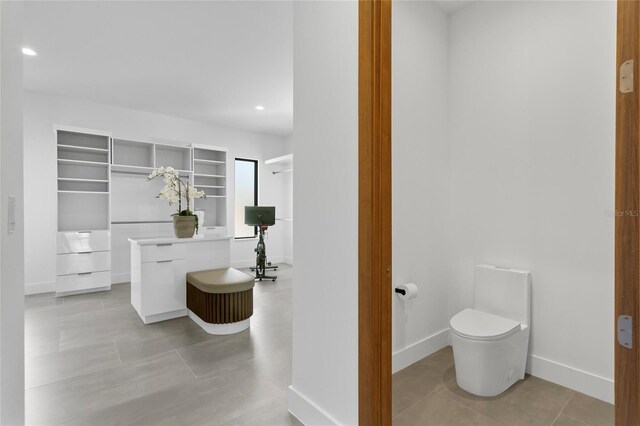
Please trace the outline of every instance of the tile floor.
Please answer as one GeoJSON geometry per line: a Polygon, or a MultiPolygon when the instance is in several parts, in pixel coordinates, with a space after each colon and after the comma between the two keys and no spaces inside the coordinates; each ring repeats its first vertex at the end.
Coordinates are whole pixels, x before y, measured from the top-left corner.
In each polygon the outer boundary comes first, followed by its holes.
{"type": "Polygon", "coordinates": [[[528,376],[497,397],[488,398],[476,397],[459,388],[456,383],[452,349],[447,347],[393,375],[393,424],[398,426],[405,425],[497,425],[520,426],[541,425],[552,426],[601,426],[614,425],[614,415],[613,406],[575,391],[532,376],[528,376]]]}
{"type": "MultiPolygon", "coordinates": [[[[147,425],[156,424],[179,425],[201,424],[222,425],[301,425],[286,409],[286,392],[290,383],[291,338],[292,268],[281,266],[278,282],[256,283],[251,330],[229,336],[210,336],[186,317],[144,326],[130,304],[129,284],[114,285],[111,291],[56,299],[52,294],[28,296],[25,303],[26,401],[26,421],[28,425],[147,425]]],[[[456,387],[451,348],[446,348],[397,373],[393,377],[393,421],[395,425],[553,425],[557,426],[584,425],[600,426],[613,425],[613,406],[534,377],[528,377],[497,398],[477,398],[456,387]]]]}
{"type": "Polygon", "coordinates": [[[257,283],[254,292],[254,313],[250,330],[231,336],[211,336],[186,317],[145,326],[130,305],[130,288],[128,284],[113,285],[112,291],[60,298],[48,294],[25,297],[26,423],[30,425],[128,425],[166,424],[171,425],[207,424],[252,425],[297,425],[301,424],[287,412],[286,393],[290,381],[291,339],[292,268],[285,265],[280,269],[278,281],[257,283]]]}

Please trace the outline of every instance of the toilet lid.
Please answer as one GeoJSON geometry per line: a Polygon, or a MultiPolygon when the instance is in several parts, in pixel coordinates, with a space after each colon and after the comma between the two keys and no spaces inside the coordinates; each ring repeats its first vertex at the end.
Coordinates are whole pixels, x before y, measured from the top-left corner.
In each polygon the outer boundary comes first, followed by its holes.
{"type": "Polygon", "coordinates": [[[453,332],[463,337],[475,340],[497,340],[505,338],[515,333],[520,330],[520,322],[499,316],[468,308],[454,316],[450,321],[450,326],[453,332]]]}

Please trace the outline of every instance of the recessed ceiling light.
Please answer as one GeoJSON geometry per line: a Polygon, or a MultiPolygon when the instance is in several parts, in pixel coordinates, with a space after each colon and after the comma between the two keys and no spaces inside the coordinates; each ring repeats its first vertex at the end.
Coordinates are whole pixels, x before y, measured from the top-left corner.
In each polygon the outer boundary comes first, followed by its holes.
{"type": "Polygon", "coordinates": [[[265,109],[264,106],[260,105],[256,105],[258,106],[255,106],[255,110],[262,111],[265,109]]]}
{"type": "Polygon", "coordinates": [[[30,56],[37,56],[37,53],[32,49],[27,47],[23,47],[22,49],[22,53],[25,55],[30,56]]]}

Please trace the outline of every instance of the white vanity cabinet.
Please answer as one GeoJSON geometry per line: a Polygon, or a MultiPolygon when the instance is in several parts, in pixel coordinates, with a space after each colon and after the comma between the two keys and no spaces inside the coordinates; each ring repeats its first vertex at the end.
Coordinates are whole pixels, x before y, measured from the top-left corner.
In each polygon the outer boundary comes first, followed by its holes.
{"type": "Polygon", "coordinates": [[[186,300],[186,272],[226,267],[230,267],[230,238],[225,236],[204,235],[193,238],[130,238],[131,250],[131,303],[145,324],[156,322],[187,315],[186,300]]]}
{"type": "Polygon", "coordinates": [[[171,250],[175,247],[171,244],[168,245],[147,245],[141,246],[139,251],[140,259],[132,260],[132,303],[145,323],[181,316],[181,311],[185,309],[186,304],[185,293],[181,288],[180,282],[186,275],[186,263],[184,250],[171,250]],[[166,246],[168,250],[164,251],[158,257],[153,254],[160,254],[158,249],[166,246]]]}

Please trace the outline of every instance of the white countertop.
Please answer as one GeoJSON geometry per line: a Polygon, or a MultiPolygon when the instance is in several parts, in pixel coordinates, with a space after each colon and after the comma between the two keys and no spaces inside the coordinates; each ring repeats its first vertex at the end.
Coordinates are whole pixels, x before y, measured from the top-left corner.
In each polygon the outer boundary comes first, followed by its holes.
{"type": "Polygon", "coordinates": [[[212,241],[225,240],[229,240],[232,238],[228,236],[214,235],[208,234],[200,234],[202,235],[197,235],[192,238],[163,237],[128,238],[129,242],[141,245],[172,244],[179,243],[192,243],[212,241]]]}

